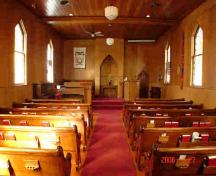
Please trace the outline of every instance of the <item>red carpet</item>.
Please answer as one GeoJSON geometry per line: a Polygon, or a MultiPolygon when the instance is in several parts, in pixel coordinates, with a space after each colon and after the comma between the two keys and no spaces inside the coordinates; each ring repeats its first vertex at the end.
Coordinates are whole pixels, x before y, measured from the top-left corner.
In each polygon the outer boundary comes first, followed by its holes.
{"type": "Polygon", "coordinates": [[[117,109],[122,109],[124,104],[124,100],[122,99],[114,98],[116,99],[112,98],[95,98],[92,102],[93,109],[108,109],[112,110],[117,109]]]}
{"type": "Polygon", "coordinates": [[[94,110],[98,117],[95,128],[88,151],[87,157],[82,171],[81,176],[135,176],[136,172],[135,167],[133,163],[132,158],[128,145],[126,135],[121,118],[121,114],[122,110],[94,110]]]}

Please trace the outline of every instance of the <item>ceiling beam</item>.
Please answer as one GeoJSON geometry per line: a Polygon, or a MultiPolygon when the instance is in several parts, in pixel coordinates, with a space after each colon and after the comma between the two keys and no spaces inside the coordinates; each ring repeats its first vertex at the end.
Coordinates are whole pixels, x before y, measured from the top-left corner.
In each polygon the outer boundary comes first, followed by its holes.
{"type": "Polygon", "coordinates": [[[119,17],[112,21],[109,20],[104,17],[97,17],[93,16],[85,17],[78,17],[63,16],[59,17],[43,17],[42,20],[50,24],[61,22],[67,22],[71,24],[122,24],[137,25],[135,24],[144,25],[158,25],[167,26],[171,26],[175,25],[178,21],[176,20],[158,19],[145,18],[141,18],[133,17],[135,18],[119,17]]]}

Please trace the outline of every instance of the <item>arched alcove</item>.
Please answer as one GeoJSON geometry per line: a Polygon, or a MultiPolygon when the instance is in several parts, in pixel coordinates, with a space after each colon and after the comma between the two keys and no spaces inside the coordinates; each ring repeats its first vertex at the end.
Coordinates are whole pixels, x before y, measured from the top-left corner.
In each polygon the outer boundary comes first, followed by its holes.
{"type": "Polygon", "coordinates": [[[118,66],[116,62],[111,55],[108,55],[103,61],[101,64],[100,69],[100,81],[101,91],[101,95],[104,96],[104,91],[106,87],[107,91],[106,89],[107,92],[109,88],[108,96],[113,97],[117,96],[117,92],[118,78],[118,66]]]}

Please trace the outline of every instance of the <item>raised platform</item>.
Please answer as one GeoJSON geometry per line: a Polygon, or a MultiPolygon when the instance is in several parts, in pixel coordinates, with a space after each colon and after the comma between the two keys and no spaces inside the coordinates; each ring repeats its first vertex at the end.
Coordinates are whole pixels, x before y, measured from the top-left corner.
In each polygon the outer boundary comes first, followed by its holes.
{"type": "Polygon", "coordinates": [[[92,105],[93,109],[122,109],[124,104],[124,100],[123,99],[113,98],[95,98],[94,100],[93,98],[92,105]]]}

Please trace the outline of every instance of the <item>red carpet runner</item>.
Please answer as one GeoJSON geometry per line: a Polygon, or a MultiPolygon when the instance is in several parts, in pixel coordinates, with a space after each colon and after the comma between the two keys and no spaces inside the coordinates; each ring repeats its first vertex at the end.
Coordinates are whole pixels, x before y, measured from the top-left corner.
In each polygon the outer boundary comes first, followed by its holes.
{"type": "Polygon", "coordinates": [[[98,117],[95,128],[88,151],[87,157],[82,171],[81,176],[135,176],[136,174],[135,166],[133,164],[132,157],[128,146],[126,134],[123,125],[121,118],[121,114],[122,110],[94,110],[98,117]]]}

